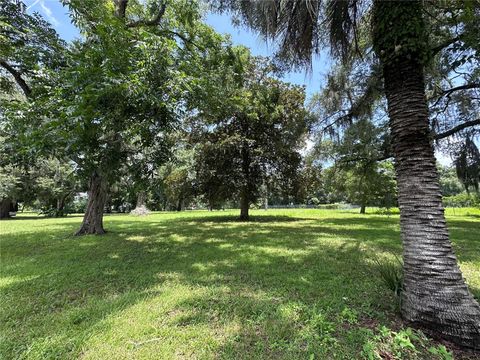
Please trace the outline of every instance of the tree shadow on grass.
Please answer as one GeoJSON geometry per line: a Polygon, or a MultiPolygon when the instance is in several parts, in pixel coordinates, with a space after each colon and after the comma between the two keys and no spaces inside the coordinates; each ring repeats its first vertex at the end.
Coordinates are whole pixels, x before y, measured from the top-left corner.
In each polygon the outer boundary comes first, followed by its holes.
{"type": "Polygon", "coordinates": [[[37,220],[54,219],[58,219],[79,218],[83,218],[84,214],[69,214],[65,216],[61,217],[54,217],[46,216],[42,214],[32,214],[26,215],[21,213],[7,219],[1,219],[4,220],[11,221],[32,220],[37,220]]]}
{"type": "MultiPolygon", "coordinates": [[[[318,314],[323,314],[325,324],[335,321],[335,317],[346,307],[379,318],[390,309],[391,296],[384,291],[370,264],[366,259],[365,246],[371,251],[398,251],[400,247],[397,220],[369,218],[368,222],[355,218],[298,219],[289,222],[278,216],[258,216],[267,220],[247,223],[232,221],[232,216],[187,217],[172,219],[132,221],[114,217],[106,218],[107,235],[103,236],[74,237],[70,235],[78,225],[76,221],[63,223],[52,229],[45,228],[40,232],[13,234],[2,240],[2,277],[8,281],[2,283],[3,310],[1,314],[5,340],[1,344],[4,358],[19,357],[27,351],[40,357],[73,357],[98,345],[90,343],[92,334],[102,337],[116,322],[105,322],[137,304],[159,298],[177,285],[193,289],[191,297],[173,303],[167,312],[159,312],[158,317],[179,331],[201,324],[223,329],[224,324],[238,324],[215,350],[227,357],[242,356],[249,358],[264,354],[272,357],[289,358],[304,357],[310,353],[323,354],[326,348],[317,336],[329,338],[313,325],[318,314]]],[[[467,223],[453,222],[454,231],[462,232],[467,223]]],[[[160,329],[150,328],[144,336],[154,336],[160,329]]],[[[469,256],[479,256],[477,247],[469,256]]],[[[360,352],[362,344],[361,338],[356,344],[360,352]]]]}
{"type": "Polygon", "coordinates": [[[296,217],[277,215],[250,215],[248,222],[240,219],[238,215],[209,215],[201,218],[197,217],[183,217],[182,220],[198,222],[199,223],[211,222],[220,223],[242,223],[246,224],[253,223],[259,223],[282,222],[297,222],[301,221],[310,220],[308,219],[296,217]]]}

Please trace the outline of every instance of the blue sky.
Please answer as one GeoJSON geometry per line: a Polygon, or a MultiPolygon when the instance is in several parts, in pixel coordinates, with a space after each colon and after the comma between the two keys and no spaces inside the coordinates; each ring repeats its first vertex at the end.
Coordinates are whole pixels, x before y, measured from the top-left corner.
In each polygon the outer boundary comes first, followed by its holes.
{"type": "MultiPolygon", "coordinates": [[[[234,44],[241,44],[249,47],[254,55],[271,56],[274,52],[274,48],[261,39],[258,35],[246,29],[242,28],[234,27],[229,16],[225,14],[209,14],[205,21],[219,32],[225,34],[229,34],[234,44]]],[[[69,41],[80,35],[77,30],[71,23],[68,13],[68,9],[62,6],[59,0],[25,0],[29,12],[38,12],[51,23],[63,39],[69,41]]],[[[319,90],[324,79],[328,69],[329,59],[325,53],[318,57],[314,58],[311,71],[307,73],[306,71],[300,71],[287,73],[283,78],[286,81],[297,84],[306,86],[307,94],[310,96],[319,90]]]]}

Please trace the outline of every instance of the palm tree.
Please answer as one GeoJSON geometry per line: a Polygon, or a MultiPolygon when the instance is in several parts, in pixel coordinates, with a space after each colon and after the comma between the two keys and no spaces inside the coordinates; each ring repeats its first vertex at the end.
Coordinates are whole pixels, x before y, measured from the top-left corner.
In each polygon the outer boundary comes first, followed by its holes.
{"type": "Polygon", "coordinates": [[[390,128],[397,178],[401,233],[404,251],[404,288],[402,306],[403,317],[415,325],[428,329],[461,345],[476,349],[480,349],[480,307],[467,288],[453,252],[445,219],[434,153],[432,145],[424,79],[424,65],[432,49],[428,45],[425,23],[423,17],[424,3],[420,1],[391,1],[331,0],[322,5],[319,1],[301,0],[240,1],[236,0],[222,0],[216,3],[219,10],[231,10],[241,17],[247,25],[279,43],[279,56],[295,65],[310,65],[312,53],[318,52],[327,39],[330,43],[332,54],[340,58],[348,53],[358,36],[358,24],[369,25],[374,50],[382,66],[384,83],[390,121],[390,128]]]}

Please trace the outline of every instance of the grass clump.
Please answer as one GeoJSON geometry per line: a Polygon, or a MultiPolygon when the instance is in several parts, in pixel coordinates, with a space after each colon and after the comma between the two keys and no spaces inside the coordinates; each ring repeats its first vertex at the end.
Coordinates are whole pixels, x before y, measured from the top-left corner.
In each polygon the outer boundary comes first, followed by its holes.
{"type": "Polygon", "coordinates": [[[403,264],[401,260],[394,254],[393,259],[389,258],[375,258],[374,262],[376,266],[376,272],[380,278],[387,289],[393,292],[397,300],[398,304],[398,311],[401,307],[401,300],[402,296],[404,275],[403,274],[403,264]]]}

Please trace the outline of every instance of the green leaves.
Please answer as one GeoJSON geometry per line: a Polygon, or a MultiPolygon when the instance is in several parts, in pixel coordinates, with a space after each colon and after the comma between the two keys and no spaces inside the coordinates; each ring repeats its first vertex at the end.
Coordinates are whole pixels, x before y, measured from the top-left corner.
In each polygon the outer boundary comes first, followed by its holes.
{"type": "Polygon", "coordinates": [[[384,64],[394,63],[399,59],[407,57],[412,58],[424,64],[429,59],[429,46],[425,23],[422,14],[423,6],[421,1],[397,2],[392,2],[374,1],[372,24],[373,28],[373,44],[376,54],[384,64]]]}
{"type": "MultiPolygon", "coordinates": [[[[186,23],[175,16],[186,16],[186,13],[176,14],[169,10],[158,26],[139,24],[135,26],[126,26],[130,18],[150,18],[150,13],[158,10],[133,1],[127,8],[125,18],[119,17],[111,2],[83,2],[73,1],[68,3],[74,19],[85,33],[85,40],[74,45],[71,65],[58,75],[60,91],[55,94],[56,103],[52,113],[59,109],[58,117],[63,120],[59,127],[68,129],[70,146],[64,147],[70,150],[70,158],[76,157],[82,171],[89,172],[101,166],[109,177],[114,178],[115,171],[134,154],[147,147],[153,147],[162,152],[166,150],[162,144],[155,144],[160,138],[154,135],[170,130],[181,113],[181,103],[188,76],[184,74],[183,55],[178,50],[179,46],[172,36],[166,36],[164,32],[186,23]]],[[[196,11],[192,5],[189,10],[196,11]]],[[[198,18],[192,14],[192,19],[198,18]]]]}
{"type": "Polygon", "coordinates": [[[242,194],[247,196],[249,202],[255,202],[268,182],[276,192],[292,194],[297,181],[297,173],[301,158],[298,152],[303,142],[303,137],[307,129],[307,113],[303,105],[305,96],[303,88],[284,83],[274,78],[271,64],[264,59],[251,57],[245,48],[228,48],[219,69],[208,75],[217,81],[210,81],[211,93],[207,93],[206,101],[199,105],[199,111],[192,119],[193,136],[192,143],[197,144],[196,165],[200,192],[206,197],[209,203],[237,199],[242,194]]]}
{"type": "MultiPolygon", "coordinates": [[[[3,71],[0,74],[3,83],[17,84],[26,96],[30,96],[31,92],[42,91],[43,79],[49,75],[42,69],[58,69],[65,64],[66,45],[48,23],[38,14],[31,15],[27,13],[22,2],[12,1],[3,1],[0,5],[0,51],[1,55],[0,64],[3,71]]],[[[16,88],[3,86],[3,90],[9,90],[10,95],[16,88]]]]}
{"type": "Polygon", "coordinates": [[[0,167],[0,201],[6,198],[15,199],[18,195],[21,188],[21,173],[19,169],[10,165],[8,166],[0,167]]]}

